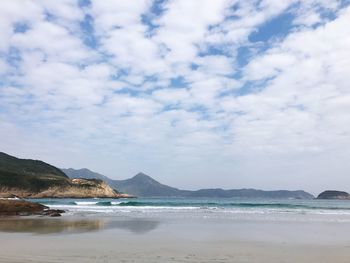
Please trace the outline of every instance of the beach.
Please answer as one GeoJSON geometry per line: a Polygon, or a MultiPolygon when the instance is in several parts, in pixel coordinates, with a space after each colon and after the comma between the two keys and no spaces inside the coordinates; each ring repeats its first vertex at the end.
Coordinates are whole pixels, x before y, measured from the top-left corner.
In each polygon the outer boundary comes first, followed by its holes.
{"type": "Polygon", "coordinates": [[[273,222],[263,217],[235,218],[190,216],[187,212],[186,216],[163,216],[156,213],[143,214],[139,213],[131,213],[127,215],[123,214],[103,215],[89,214],[85,215],[69,214],[59,218],[30,217],[20,218],[0,218],[0,262],[273,262],[349,262],[350,256],[350,222],[347,217],[335,221],[335,217],[326,217],[319,215],[307,221],[305,215],[298,215],[299,221],[295,216],[291,218],[287,215],[278,215],[273,222]]]}

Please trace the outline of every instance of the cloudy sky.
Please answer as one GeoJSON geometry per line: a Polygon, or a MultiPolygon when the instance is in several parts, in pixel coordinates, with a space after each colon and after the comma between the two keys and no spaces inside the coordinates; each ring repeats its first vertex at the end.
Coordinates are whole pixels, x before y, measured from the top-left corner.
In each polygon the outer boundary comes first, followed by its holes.
{"type": "Polygon", "coordinates": [[[182,188],[222,187],[227,188],[253,187],[267,189],[304,189],[315,192],[328,188],[350,190],[350,1],[314,0],[200,0],[135,0],[131,1],[19,0],[4,0],[0,7],[0,150],[19,157],[41,159],[59,167],[87,168],[118,179],[130,177],[140,170],[165,183],[182,188]]]}

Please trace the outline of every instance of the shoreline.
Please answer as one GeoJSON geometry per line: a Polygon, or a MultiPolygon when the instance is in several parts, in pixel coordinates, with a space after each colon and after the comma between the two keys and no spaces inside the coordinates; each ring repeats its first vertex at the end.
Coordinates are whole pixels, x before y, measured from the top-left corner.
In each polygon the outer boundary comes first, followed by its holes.
{"type": "Polygon", "coordinates": [[[280,222],[242,222],[229,220],[195,219],[184,218],[180,219],[143,218],[125,217],[119,218],[98,216],[87,218],[83,216],[72,216],[68,215],[60,218],[18,218],[14,220],[8,220],[0,219],[0,244],[2,248],[0,252],[0,262],[127,262],[163,262],[269,262],[273,263],[286,262],[303,262],[346,263],[350,257],[349,223],[303,223],[297,222],[293,224],[280,222]],[[10,222],[12,229],[6,228],[10,222]]]}
{"type": "MultiPolygon", "coordinates": [[[[332,208],[325,213],[314,213],[321,210],[307,210],[311,213],[305,213],[299,209],[301,204],[314,207],[315,203],[311,201],[307,204],[303,201],[293,201],[291,210],[290,201],[285,200],[288,209],[281,209],[279,203],[271,202],[272,207],[266,207],[266,202],[257,201],[258,208],[251,208],[251,201],[248,208],[219,209],[186,207],[180,206],[169,207],[159,206],[159,200],[154,200],[159,207],[145,206],[144,200],[137,200],[135,206],[119,206],[121,202],[104,202],[104,200],[82,200],[78,202],[69,199],[64,202],[53,200],[45,200],[50,208],[64,208],[68,211],[60,217],[55,218],[39,216],[13,217],[0,218],[0,262],[37,262],[41,263],[52,262],[60,263],[67,262],[104,262],[133,262],[152,263],[177,262],[188,263],[211,262],[230,262],[309,263],[347,263],[350,256],[350,213],[346,210],[341,210],[339,215],[332,208]],[[143,206],[137,206],[140,202],[143,206]]],[[[346,203],[338,202],[332,206],[348,209],[346,203]]],[[[318,207],[330,206],[328,202],[319,202],[318,207]]],[[[169,199],[163,201],[168,204],[169,199]]],[[[237,204],[243,204],[241,200],[237,204]]]]}

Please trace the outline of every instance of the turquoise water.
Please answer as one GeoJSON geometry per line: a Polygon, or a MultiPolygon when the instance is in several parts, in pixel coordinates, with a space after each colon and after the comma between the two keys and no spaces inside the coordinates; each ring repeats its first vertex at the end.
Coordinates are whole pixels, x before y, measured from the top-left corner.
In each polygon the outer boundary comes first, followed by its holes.
{"type": "Polygon", "coordinates": [[[36,199],[31,201],[39,202],[52,208],[63,209],[72,214],[97,214],[117,215],[129,213],[159,214],[166,213],[199,214],[203,216],[210,214],[218,214],[222,216],[227,216],[227,214],[302,214],[350,216],[350,201],[342,200],[296,200],[290,199],[286,200],[278,199],[254,199],[220,198],[139,198],[135,199],[36,199]]]}

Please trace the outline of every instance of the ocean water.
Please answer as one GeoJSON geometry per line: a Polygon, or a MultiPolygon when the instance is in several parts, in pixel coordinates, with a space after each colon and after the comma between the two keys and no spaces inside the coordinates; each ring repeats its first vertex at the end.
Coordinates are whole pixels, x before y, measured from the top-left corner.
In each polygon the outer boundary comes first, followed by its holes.
{"type": "Polygon", "coordinates": [[[223,198],[139,198],[135,199],[30,199],[48,206],[53,209],[62,209],[67,212],[64,216],[77,215],[89,217],[89,216],[128,217],[145,217],[152,218],[156,217],[187,218],[223,218],[247,220],[306,221],[335,221],[350,222],[350,201],[344,200],[326,200],[260,199],[223,198]]]}

